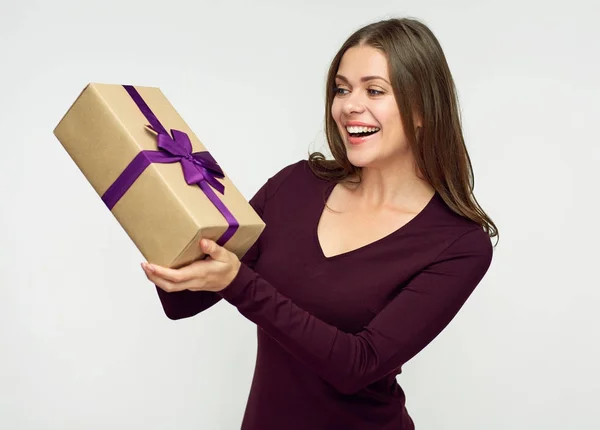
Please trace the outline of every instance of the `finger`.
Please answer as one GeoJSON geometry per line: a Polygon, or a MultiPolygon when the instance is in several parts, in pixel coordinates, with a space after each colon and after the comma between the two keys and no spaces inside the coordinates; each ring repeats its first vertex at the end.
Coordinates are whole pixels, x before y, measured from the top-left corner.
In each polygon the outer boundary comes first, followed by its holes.
{"type": "Polygon", "coordinates": [[[187,266],[179,269],[173,269],[154,264],[142,263],[142,266],[147,273],[157,276],[173,283],[179,283],[184,282],[190,279],[192,275],[189,270],[187,266]]]}
{"type": "Polygon", "coordinates": [[[145,272],[146,276],[148,280],[159,288],[167,292],[172,292],[176,290],[176,285],[160,277],[155,275],[148,272],[145,272]]]}
{"type": "Polygon", "coordinates": [[[204,253],[209,255],[212,259],[220,261],[227,261],[227,250],[219,245],[215,241],[205,238],[200,241],[201,248],[204,253]]]}
{"type": "MultiPolygon", "coordinates": [[[[172,281],[163,277],[155,271],[150,270],[149,267],[156,268],[156,265],[149,265],[146,263],[141,264],[147,278],[158,287],[168,292],[182,291],[188,289],[198,289],[203,285],[198,278],[190,276],[190,279],[185,280],[178,282],[172,281]]],[[[197,262],[192,264],[197,264],[197,262]]]]}

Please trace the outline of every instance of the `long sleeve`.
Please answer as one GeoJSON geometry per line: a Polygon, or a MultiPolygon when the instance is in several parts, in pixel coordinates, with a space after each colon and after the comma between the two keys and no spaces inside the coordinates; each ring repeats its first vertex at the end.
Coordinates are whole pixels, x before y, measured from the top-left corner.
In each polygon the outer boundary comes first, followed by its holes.
{"type": "MultiPolygon", "coordinates": [[[[155,286],[157,293],[166,316],[170,319],[175,320],[192,317],[208,309],[220,301],[222,298],[219,294],[209,291],[194,291],[186,290],[175,292],[167,292],[155,286]]],[[[274,178],[270,178],[258,191],[250,200],[249,202],[259,216],[262,216],[268,193],[268,185],[274,178]]],[[[259,255],[259,239],[253,245],[246,253],[241,260],[247,267],[253,267],[259,255]]]]}
{"type": "MultiPolygon", "coordinates": [[[[492,260],[492,246],[488,237],[481,228],[466,232],[457,239],[426,268],[412,279],[363,330],[357,333],[346,333],[303,310],[247,266],[243,264],[237,276],[231,284],[219,293],[225,299],[237,308],[240,313],[253,322],[298,359],[302,361],[339,391],[346,394],[354,393],[399,368],[431,342],[451,321],[486,273],[492,260]]],[[[390,256],[390,265],[394,264],[394,256],[390,256]]]]}

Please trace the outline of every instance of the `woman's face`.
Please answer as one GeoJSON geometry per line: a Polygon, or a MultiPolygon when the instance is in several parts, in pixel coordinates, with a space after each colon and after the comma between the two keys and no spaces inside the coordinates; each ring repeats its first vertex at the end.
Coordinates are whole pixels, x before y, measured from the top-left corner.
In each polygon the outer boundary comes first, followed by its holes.
{"type": "Polygon", "coordinates": [[[381,51],[369,46],[357,46],[346,51],[342,58],[335,81],[336,88],[332,106],[332,114],[344,143],[349,161],[357,167],[381,166],[409,151],[407,140],[405,135],[397,102],[394,95],[389,76],[387,59],[381,51]]]}

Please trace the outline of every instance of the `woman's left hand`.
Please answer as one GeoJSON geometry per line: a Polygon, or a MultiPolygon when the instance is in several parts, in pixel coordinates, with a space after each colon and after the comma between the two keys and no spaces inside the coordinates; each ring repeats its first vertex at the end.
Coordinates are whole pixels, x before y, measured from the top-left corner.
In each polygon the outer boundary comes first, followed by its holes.
{"type": "Polygon", "coordinates": [[[172,292],[185,290],[198,291],[208,291],[219,292],[229,285],[237,275],[241,264],[237,255],[220,246],[212,240],[202,238],[200,245],[203,252],[208,255],[206,259],[197,261],[178,269],[173,269],[147,263],[142,263],[142,267],[148,279],[161,289],[167,292],[172,292]]]}

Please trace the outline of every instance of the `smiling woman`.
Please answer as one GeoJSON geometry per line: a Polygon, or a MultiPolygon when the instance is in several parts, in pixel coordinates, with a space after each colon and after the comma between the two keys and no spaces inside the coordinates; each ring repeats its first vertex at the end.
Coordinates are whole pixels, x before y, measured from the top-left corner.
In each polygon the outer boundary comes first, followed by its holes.
{"type": "Polygon", "coordinates": [[[411,430],[416,427],[406,408],[405,394],[395,379],[403,365],[435,339],[452,320],[489,269],[493,251],[490,237],[498,234],[493,223],[477,205],[472,192],[470,163],[461,133],[452,81],[441,49],[429,28],[415,20],[393,19],[371,24],[352,35],[335,57],[329,73],[326,106],[327,135],[334,159],[328,160],[318,153],[281,169],[249,201],[267,225],[263,233],[242,260],[209,240],[201,245],[210,258],[176,270],[143,265],[147,275],[156,287],[166,315],[173,319],[192,317],[224,299],[257,325],[258,349],[255,372],[242,425],[242,430],[411,430]]]}
{"type": "Polygon", "coordinates": [[[328,72],[325,117],[327,139],[334,160],[328,160],[319,152],[310,155],[310,165],[315,175],[330,180],[360,180],[363,175],[363,168],[382,158],[412,171],[420,178],[431,185],[453,211],[481,225],[491,237],[499,236],[496,225],[478,204],[473,192],[473,173],[470,158],[464,141],[454,81],[441,46],[434,34],[425,24],[413,19],[380,21],[363,27],[348,38],[334,58],[328,72]],[[387,127],[372,138],[354,134],[365,129],[352,129],[351,126],[384,127],[383,121],[387,127]]]}
{"type": "MultiPolygon", "coordinates": [[[[331,114],[338,128],[338,132],[348,143],[347,151],[354,149],[359,145],[363,145],[361,149],[364,155],[364,144],[368,142],[372,152],[379,146],[379,151],[385,140],[397,146],[401,144],[405,145],[400,114],[389,79],[387,61],[385,55],[373,47],[363,45],[351,48],[346,52],[340,64],[338,72],[335,77],[334,99],[332,105],[331,114]]],[[[368,161],[353,160],[353,156],[348,154],[349,160],[355,166],[361,166],[368,163],[368,161]]]]}

